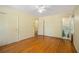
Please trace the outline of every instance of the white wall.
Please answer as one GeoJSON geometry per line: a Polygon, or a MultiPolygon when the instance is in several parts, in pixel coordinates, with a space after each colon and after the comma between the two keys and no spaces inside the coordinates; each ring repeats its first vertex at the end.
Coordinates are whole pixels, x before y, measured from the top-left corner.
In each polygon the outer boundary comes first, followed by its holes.
{"type": "Polygon", "coordinates": [[[44,29],[45,27],[44,31],[44,35],[49,36],[57,37],[61,37],[62,33],[61,30],[62,32],[62,24],[61,26],[62,16],[60,15],[53,15],[51,16],[40,17],[39,20],[39,28],[38,32],[39,30],[39,35],[43,35],[43,19],[45,22],[45,24],[44,29]]]}
{"type": "Polygon", "coordinates": [[[75,10],[75,19],[74,17],[75,23],[75,28],[74,31],[75,29],[74,33],[75,31],[74,38],[74,44],[77,51],[78,53],[79,51],[79,8],[78,6],[75,10]]]}
{"type": "Polygon", "coordinates": [[[0,7],[0,12],[4,12],[4,14],[1,14],[0,17],[0,21],[2,24],[0,27],[0,29],[4,29],[2,30],[0,30],[0,45],[4,45],[9,43],[16,42],[18,40],[17,33],[17,18],[16,14],[13,14],[16,12],[3,7],[0,7]],[[1,28],[1,26],[2,26],[2,27],[1,28]],[[2,33],[1,34],[1,32],[2,32],[2,33]],[[1,37],[2,37],[2,38],[1,39],[1,37]]]}
{"type": "Polygon", "coordinates": [[[2,7],[0,6],[0,12],[4,12],[5,14],[0,14],[0,47],[1,45],[9,44],[9,43],[12,43],[29,37],[32,37],[33,36],[33,21],[36,17],[33,16],[27,13],[25,13],[21,11],[18,11],[19,10],[13,9],[13,8],[9,8],[9,7],[2,7]],[[19,34],[19,39],[18,39],[18,34],[19,34]],[[20,32],[18,33],[18,32],[20,32]],[[19,31],[18,31],[19,30],[19,31]]]}
{"type": "Polygon", "coordinates": [[[29,15],[23,14],[19,14],[19,18],[18,16],[19,20],[19,39],[23,39],[28,38],[34,36],[33,27],[33,22],[36,18],[36,17],[29,15]]]}

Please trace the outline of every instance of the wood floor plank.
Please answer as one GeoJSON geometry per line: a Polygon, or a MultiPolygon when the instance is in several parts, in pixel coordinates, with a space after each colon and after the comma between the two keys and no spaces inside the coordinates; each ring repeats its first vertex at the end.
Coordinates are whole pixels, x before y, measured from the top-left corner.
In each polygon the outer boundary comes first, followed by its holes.
{"type": "Polygon", "coordinates": [[[36,36],[38,37],[33,37],[26,39],[23,40],[15,43],[10,44],[3,46],[0,47],[0,52],[5,53],[27,53],[25,52],[32,53],[72,53],[76,52],[76,51],[73,44],[72,44],[70,40],[67,40],[53,37],[43,36],[45,37],[41,36],[36,36]]]}

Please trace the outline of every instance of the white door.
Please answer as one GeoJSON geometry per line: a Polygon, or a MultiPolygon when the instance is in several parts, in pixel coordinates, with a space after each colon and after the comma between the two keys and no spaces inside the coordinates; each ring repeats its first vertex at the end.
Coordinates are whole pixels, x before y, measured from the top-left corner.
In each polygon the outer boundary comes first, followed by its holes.
{"type": "Polygon", "coordinates": [[[17,16],[13,16],[9,14],[1,14],[0,17],[0,46],[3,45],[15,42],[18,40],[18,31],[17,33],[18,29],[17,19],[18,21],[17,16]]]}
{"type": "Polygon", "coordinates": [[[55,20],[53,19],[41,18],[40,17],[39,22],[38,33],[39,35],[43,35],[55,37],[61,37],[61,32],[62,34],[61,29],[61,23],[60,19],[55,18],[55,20]]]}
{"type": "Polygon", "coordinates": [[[51,29],[55,27],[52,26],[52,21],[51,20],[39,19],[39,22],[38,33],[40,35],[53,36],[53,29],[51,29]]]}

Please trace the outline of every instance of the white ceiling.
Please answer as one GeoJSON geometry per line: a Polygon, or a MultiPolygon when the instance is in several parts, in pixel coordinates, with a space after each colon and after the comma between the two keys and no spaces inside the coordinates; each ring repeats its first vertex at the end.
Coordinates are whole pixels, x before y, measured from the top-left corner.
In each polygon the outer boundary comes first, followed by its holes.
{"type": "Polygon", "coordinates": [[[17,9],[22,10],[26,12],[28,12],[35,16],[46,16],[51,15],[64,13],[68,13],[72,12],[75,6],[73,5],[44,5],[46,6],[45,10],[46,9],[43,13],[39,13],[37,9],[34,7],[37,5],[11,5],[10,7],[16,8],[17,9]]]}

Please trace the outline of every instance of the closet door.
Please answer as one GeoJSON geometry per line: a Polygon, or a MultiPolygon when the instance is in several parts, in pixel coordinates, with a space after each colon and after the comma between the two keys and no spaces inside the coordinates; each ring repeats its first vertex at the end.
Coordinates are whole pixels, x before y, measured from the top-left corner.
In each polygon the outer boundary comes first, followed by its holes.
{"type": "Polygon", "coordinates": [[[43,25],[44,21],[43,19],[39,19],[38,26],[38,35],[44,35],[44,23],[43,25]]]}
{"type": "Polygon", "coordinates": [[[61,30],[62,32],[61,27],[61,18],[55,17],[45,17],[43,18],[39,18],[39,22],[38,33],[40,35],[50,36],[55,37],[61,37],[61,32],[62,34],[61,30]]]}
{"type": "Polygon", "coordinates": [[[18,40],[18,25],[17,21],[18,23],[17,19],[18,20],[16,15],[13,15],[12,13],[9,13],[5,14],[1,14],[0,17],[0,46],[3,45],[4,45],[15,42],[18,40]]]}
{"type": "Polygon", "coordinates": [[[44,23],[45,21],[44,26],[45,30],[44,28],[45,34],[47,36],[53,36],[53,38],[55,34],[54,31],[55,33],[54,28],[56,30],[52,19],[45,19],[44,23]]]}
{"type": "Polygon", "coordinates": [[[53,32],[52,25],[52,21],[51,20],[43,19],[42,18],[40,19],[39,20],[38,33],[39,35],[52,36],[53,36],[53,32]]]}

